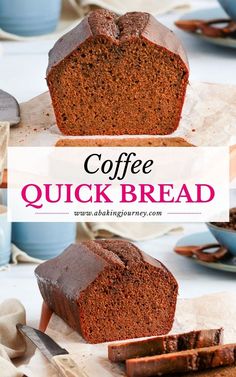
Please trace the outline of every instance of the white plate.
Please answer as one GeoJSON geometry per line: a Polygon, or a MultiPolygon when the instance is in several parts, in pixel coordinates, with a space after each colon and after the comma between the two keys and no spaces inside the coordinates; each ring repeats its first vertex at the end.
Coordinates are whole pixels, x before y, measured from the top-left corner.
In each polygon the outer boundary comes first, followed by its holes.
{"type": "MultiPolygon", "coordinates": [[[[181,17],[181,20],[186,20],[197,19],[201,20],[220,19],[228,19],[229,17],[222,8],[218,7],[219,8],[212,8],[197,10],[186,14],[181,17]]],[[[203,40],[211,43],[214,44],[226,47],[235,48],[236,48],[236,38],[229,37],[225,38],[217,38],[209,37],[205,36],[200,33],[198,33],[188,32],[203,40]]]]}
{"type": "MultiPolygon", "coordinates": [[[[206,232],[190,234],[182,238],[177,242],[176,246],[202,245],[205,244],[218,243],[209,231],[206,231],[206,232]]],[[[219,262],[210,263],[201,261],[195,258],[191,258],[193,262],[209,268],[224,271],[236,273],[236,257],[232,256],[231,256],[219,262]]],[[[190,257],[186,257],[184,258],[188,258],[190,257]]]]}

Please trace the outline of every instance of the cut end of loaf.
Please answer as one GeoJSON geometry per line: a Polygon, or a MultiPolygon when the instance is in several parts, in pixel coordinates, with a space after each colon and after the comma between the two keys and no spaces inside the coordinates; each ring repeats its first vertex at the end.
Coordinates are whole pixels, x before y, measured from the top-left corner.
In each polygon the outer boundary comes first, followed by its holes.
{"type": "Polygon", "coordinates": [[[179,123],[188,80],[188,68],[186,63],[176,51],[182,51],[182,47],[177,47],[177,42],[174,35],[167,29],[146,13],[129,13],[118,18],[113,14],[107,11],[95,11],[77,27],[78,35],[83,35],[88,24],[91,30],[86,36],[77,46],[75,42],[71,42],[70,35],[66,37],[64,42],[55,45],[53,55],[60,54],[61,45],[67,43],[73,46],[72,51],[66,49],[67,55],[49,68],[47,79],[58,126],[64,135],[138,135],[142,134],[157,135],[168,135],[175,131],[179,123]],[[157,44],[162,35],[167,45],[157,44]]]}
{"type": "Polygon", "coordinates": [[[82,302],[82,309],[84,321],[83,332],[83,336],[89,343],[99,343],[107,341],[117,340],[164,334],[168,333],[172,326],[174,317],[178,287],[176,282],[172,275],[157,261],[153,265],[143,259],[143,256],[137,248],[128,242],[116,241],[98,241],[105,253],[108,252],[118,257],[123,263],[123,267],[115,265],[110,266],[102,272],[89,288],[89,290],[83,292],[79,300],[80,305],[82,302]],[[99,313],[99,317],[96,319],[95,313],[99,313]]]}
{"type": "Polygon", "coordinates": [[[152,336],[157,335],[166,334],[171,330],[174,318],[177,290],[177,285],[173,290],[172,282],[165,273],[160,273],[158,277],[155,274],[155,269],[145,264],[144,266],[134,267],[131,274],[125,269],[111,268],[100,275],[99,279],[99,283],[95,282],[86,293],[82,294],[81,301],[86,301],[87,305],[80,306],[83,312],[84,324],[82,335],[89,343],[99,343],[109,341],[152,336]],[[150,277],[150,273],[154,275],[154,286],[151,285],[150,277]],[[163,290],[163,294],[157,295],[157,290],[163,290]],[[95,313],[99,313],[99,317],[95,318],[95,313]],[[142,269],[146,267],[146,272],[142,269]]]}

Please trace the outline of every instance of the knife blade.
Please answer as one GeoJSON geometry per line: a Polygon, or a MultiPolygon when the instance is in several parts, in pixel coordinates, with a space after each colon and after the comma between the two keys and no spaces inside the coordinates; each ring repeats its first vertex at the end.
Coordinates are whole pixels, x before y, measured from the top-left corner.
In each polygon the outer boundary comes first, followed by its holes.
{"type": "Polygon", "coordinates": [[[20,121],[20,109],[19,105],[17,101],[13,96],[6,92],[2,90],[0,90],[0,122],[9,122],[10,126],[17,125],[20,121]]]}
{"type": "Polygon", "coordinates": [[[57,370],[59,376],[66,377],[89,377],[79,366],[73,359],[66,349],[61,347],[50,337],[46,334],[40,331],[29,326],[24,325],[20,324],[15,325],[20,332],[20,333],[27,337],[41,352],[47,359],[57,370]]]}

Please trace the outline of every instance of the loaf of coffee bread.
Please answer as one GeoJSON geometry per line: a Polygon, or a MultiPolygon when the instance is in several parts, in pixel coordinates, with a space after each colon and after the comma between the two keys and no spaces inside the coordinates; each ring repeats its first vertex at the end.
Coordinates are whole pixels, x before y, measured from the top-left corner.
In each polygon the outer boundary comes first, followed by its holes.
{"type": "Polygon", "coordinates": [[[120,240],[101,240],[99,241],[87,241],[72,245],[57,257],[41,264],[35,270],[40,291],[46,304],[69,325],[83,336],[88,342],[93,343],[159,335],[168,333],[172,327],[175,311],[178,289],[176,280],[163,264],[141,251],[131,243],[120,240]]]}
{"type": "Polygon", "coordinates": [[[142,358],[130,359],[126,361],[126,372],[129,377],[146,377],[153,376],[172,375],[176,376],[180,373],[193,372],[215,368],[222,366],[228,366],[235,365],[236,359],[236,344],[229,344],[225,345],[222,345],[210,347],[195,349],[173,353],[142,358]]]}
{"type": "Polygon", "coordinates": [[[105,138],[95,138],[83,137],[85,138],[69,139],[62,139],[58,140],[55,146],[58,147],[119,147],[178,147],[192,147],[194,146],[182,138],[178,137],[144,137],[109,138],[103,137],[105,138]]]}
{"type": "Polygon", "coordinates": [[[220,345],[223,340],[223,328],[218,329],[212,329],[193,331],[186,333],[149,338],[148,339],[118,343],[108,345],[108,357],[111,362],[121,362],[128,359],[137,358],[148,356],[158,355],[192,349],[220,345]]]}
{"type": "Polygon", "coordinates": [[[170,134],[178,127],[185,96],[189,73],[186,55],[180,42],[173,32],[157,21],[154,17],[147,13],[136,12],[128,13],[120,17],[107,10],[101,9],[92,12],[82,20],[80,24],[57,41],[49,54],[49,62],[47,72],[47,81],[58,126],[64,135],[138,135],[142,134],[159,135],[170,134]]]}

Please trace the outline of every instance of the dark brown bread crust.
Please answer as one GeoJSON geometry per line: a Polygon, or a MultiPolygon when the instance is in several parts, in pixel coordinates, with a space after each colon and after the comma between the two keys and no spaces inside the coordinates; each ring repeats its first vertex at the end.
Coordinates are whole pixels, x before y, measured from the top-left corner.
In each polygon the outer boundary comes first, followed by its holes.
{"type": "Polygon", "coordinates": [[[229,344],[225,345],[222,345],[211,347],[202,348],[162,355],[126,360],[126,372],[129,377],[143,377],[169,375],[178,375],[178,373],[194,372],[225,366],[235,365],[236,359],[236,344],[229,344]]]}
{"type": "Polygon", "coordinates": [[[49,53],[49,61],[47,69],[47,74],[48,76],[52,68],[54,68],[67,57],[85,41],[96,36],[105,36],[110,39],[116,44],[119,39],[122,40],[137,36],[142,36],[149,41],[159,46],[166,48],[174,54],[179,55],[184,64],[188,67],[188,61],[187,56],[183,47],[179,40],[172,31],[157,21],[154,17],[147,13],[136,12],[128,13],[118,18],[114,13],[103,9],[94,11],[87,16],[73,29],[59,39],[49,53]],[[131,27],[127,21],[130,17],[133,21],[131,27]]]}
{"type": "Polygon", "coordinates": [[[49,307],[75,330],[79,331],[86,340],[91,343],[97,343],[106,341],[164,334],[170,331],[173,323],[178,289],[177,283],[173,276],[160,262],[144,253],[129,242],[114,240],[102,240],[100,241],[87,241],[70,247],[58,257],[44,263],[37,267],[35,272],[37,277],[39,287],[44,300],[49,307]]]}
{"type": "Polygon", "coordinates": [[[91,146],[106,147],[124,146],[131,147],[187,147],[192,147],[194,146],[182,138],[178,137],[162,138],[149,137],[141,138],[135,138],[128,137],[130,138],[90,138],[68,139],[62,139],[58,140],[55,146],[58,147],[87,147],[91,146]]]}
{"type": "Polygon", "coordinates": [[[137,358],[148,356],[158,355],[192,349],[197,348],[201,348],[205,347],[214,346],[221,344],[223,339],[223,328],[219,329],[215,329],[192,331],[187,333],[157,337],[142,340],[119,343],[112,344],[108,346],[108,357],[110,361],[115,362],[120,362],[124,361],[128,359],[137,358]]]}
{"type": "Polygon", "coordinates": [[[119,17],[106,10],[97,10],[92,12],[74,29],[68,33],[57,42],[49,54],[49,63],[47,71],[47,80],[58,126],[63,133],[69,135],[103,135],[144,134],[157,135],[170,134],[178,127],[189,75],[187,58],[181,43],[173,33],[148,13],[132,12],[119,17]]]}

